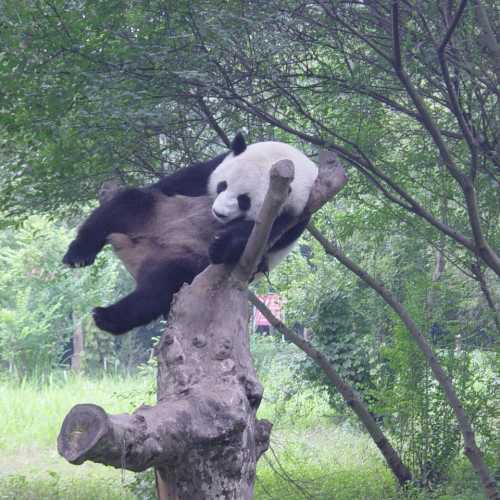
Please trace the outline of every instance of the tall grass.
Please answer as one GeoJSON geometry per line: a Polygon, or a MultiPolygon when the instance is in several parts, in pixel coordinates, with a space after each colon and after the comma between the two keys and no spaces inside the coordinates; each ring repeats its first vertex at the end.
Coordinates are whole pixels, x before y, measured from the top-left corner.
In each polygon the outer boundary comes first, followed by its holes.
{"type": "Polygon", "coordinates": [[[122,378],[106,376],[96,380],[62,374],[50,376],[42,383],[24,380],[19,383],[5,381],[0,384],[0,415],[2,415],[2,424],[0,428],[0,451],[17,451],[21,448],[44,447],[54,447],[63,418],[74,404],[87,402],[103,406],[110,414],[130,411],[135,403],[150,402],[152,395],[148,395],[149,381],[136,378],[122,378]]]}
{"type": "Polygon", "coordinates": [[[0,428],[0,500],[116,500],[120,499],[131,500],[137,497],[125,487],[134,475],[98,464],[88,463],[76,467],[69,464],[56,453],[56,442],[63,418],[74,404],[85,402],[101,405],[111,413],[129,412],[143,402],[153,402],[148,390],[151,385],[150,380],[138,378],[122,378],[107,376],[97,379],[91,379],[69,375],[62,372],[42,378],[17,383],[7,380],[0,381],[0,414],[3,422],[0,428]]]}
{"type": "Polygon", "coordinates": [[[43,476],[31,473],[27,475],[21,474],[12,475],[2,480],[0,476],[0,500],[7,500],[132,500],[138,498],[122,485],[117,475],[113,477],[109,475],[105,476],[85,472],[84,476],[79,478],[71,475],[64,475],[51,471],[43,476]]]}
{"type": "Polygon", "coordinates": [[[284,498],[291,500],[308,498],[345,500],[350,499],[383,499],[394,498],[397,494],[396,483],[373,444],[366,435],[360,433],[346,425],[336,427],[323,427],[306,430],[289,430],[276,433],[272,439],[271,448],[260,462],[257,473],[256,497],[268,500],[284,498]]]}

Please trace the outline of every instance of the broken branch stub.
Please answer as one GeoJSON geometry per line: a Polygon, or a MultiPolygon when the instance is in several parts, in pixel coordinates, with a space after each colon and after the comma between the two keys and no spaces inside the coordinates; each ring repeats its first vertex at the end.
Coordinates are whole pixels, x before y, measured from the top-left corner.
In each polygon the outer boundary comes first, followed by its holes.
{"type": "MultiPolygon", "coordinates": [[[[153,406],[141,406],[131,414],[108,415],[101,407],[91,404],[80,404],[73,407],[64,420],[58,439],[58,450],[70,463],[78,465],[88,460],[137,472],[143,471],[154,466],[174,465],[180,461],[185,460],[189,447],[217,445],[222,440],[230,441],[233,435],[240,434],[246,423],[240,408],[231,406],[222,394],[212,393],[210,399],[194,390],[190,395],[181,401],[169,401],[153,406]]],[[[218,390],[224,389],[219,385],[218,390]]]]}
{"type": "Polygon", "coordinates": [[[311,214],[320,209],[323,205],[334,197],[345,185],[348,179],[345,171],[340,163],[336,154],[331,151],[322,150],[319,155],[319,161],[318,176],[312,188],[306,208],[306,213],[311,214]]]}

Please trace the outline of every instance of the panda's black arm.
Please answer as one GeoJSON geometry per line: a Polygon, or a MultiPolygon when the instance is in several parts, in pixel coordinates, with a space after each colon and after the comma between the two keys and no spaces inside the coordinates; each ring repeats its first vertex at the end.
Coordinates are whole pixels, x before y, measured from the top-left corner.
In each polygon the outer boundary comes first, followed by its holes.
{"type": "MultiPolygon", "coordinates": [[[[207,187],[210,175],[222,162],[229,153],[225,153],[205,162],[200,162],[188,167],[182,169],[157,182],[153,187],[157,188],[164,194],[168,196],[172,196],[177,194],[195,197],[207,194],[207,187]]],[[[230,150],[234,156],[237,156],[246,150],[246,143],[242,134],[238,132],[231,143],[230,150]]]]}
{"type": "MultiPolygon", "coordinates": [[[[223,263],[232,264],[236,263],[242,255],[251,233],[254,226],[254,221],[238,220],[229,223],[215,234],[209,248],[209,256],[212,263],[217,264],[223,263]]],[[[285,248],[295,242],[300,236],[307,225],[309,218],[296,224],[283,234],[270,250],[275,251],[285,248]]],[[[272,240],[281,234],[294,218],[290,213],[283,213],[277,217],[272,227],[269,239],[272,240]]]]}
{"type": "Polygon", "coordinates": [[[140,227],[153,211],[155,200],[150,189],[129,188],[119,192],[112,198],[95,209],[79,228],[76,238],[70,245],[63,259],[63,263],[71,267],[86,266],[92,264],[97,255],[105,244],[107,236],[114,232],[127,234],[135,228],[140,227]]]}

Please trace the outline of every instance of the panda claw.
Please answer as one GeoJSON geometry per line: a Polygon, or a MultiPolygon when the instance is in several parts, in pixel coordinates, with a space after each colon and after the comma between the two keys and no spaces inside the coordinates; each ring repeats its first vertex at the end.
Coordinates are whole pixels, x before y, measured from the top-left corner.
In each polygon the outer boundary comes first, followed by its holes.
{"type": "Polygon", "coordinates": [[[62,260],[63,264],[71,268],[78,268],[87,266],[91,265],[94,261],[96,257],[98,252],[93,248],[89,248],[88,244],[86,249],[82,242],[78,240],[74,240],[70,245],[67,251],[62,260]]]}

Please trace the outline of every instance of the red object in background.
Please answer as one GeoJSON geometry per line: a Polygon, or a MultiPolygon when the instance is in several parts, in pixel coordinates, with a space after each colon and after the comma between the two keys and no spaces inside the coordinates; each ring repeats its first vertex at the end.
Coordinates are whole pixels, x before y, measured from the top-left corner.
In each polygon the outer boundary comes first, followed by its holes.
{"type": "MultiPolygon", "coordinates": [[[[282,314],[283,310],[283,299],[279,295],[274,293],[275,294],[271,294],[259,295],[258,297],[270,310],[276,318],[277,317],[279,320],[283,320],[282,314]]],[[[254,308],[254,322],[255,328],[266,326],[267,327],[272,326],[269,322],[263,315],[260,311],[254,308]]]]}

